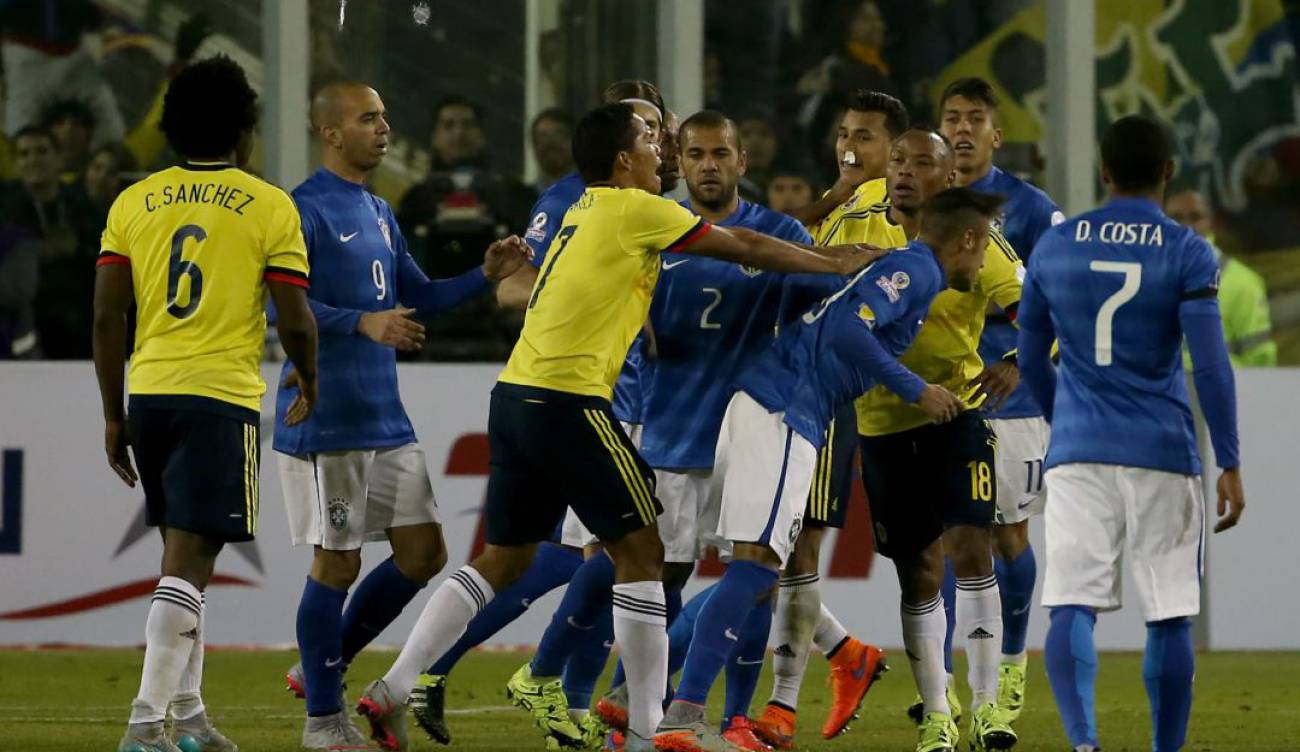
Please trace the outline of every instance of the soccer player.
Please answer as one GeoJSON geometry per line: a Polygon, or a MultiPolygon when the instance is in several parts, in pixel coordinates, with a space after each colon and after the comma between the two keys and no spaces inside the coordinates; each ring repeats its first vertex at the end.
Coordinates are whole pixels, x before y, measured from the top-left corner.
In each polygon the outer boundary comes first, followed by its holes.
{"type": "MultiPolygon", "coordinates": [[[[954,693],[948,691],[942,656],[944,617],[939,589],[943,577],[945,540],[958,575],[957,614],[961,632],[966,638],[974,705],[971,733],[975,747],[1004,748],[1016,741],[1008,716],[996,706],[999,656],[1000,605],[992,569],[991,532],[994,511],[996,439],[976,408],[988,397],[988,374],[976,350],[989,305],[1013,313],[1020,294],[1021,264],[999,233],[993,230],[978,283],[971,292],[945,291],[938,296],[918,337],[900,361],[922,376],[963,396],[963,413],[951,423],[935,427],[924,413],[879,386],[856,401],[865,489],[871,508],[877,551],[894,561],[901,586],[904,641],[925,709],[919,734],[917,752],[953,749],[957,742],[956,720],[961,712],[954,693]]],[[[920,229],[920,209],[927,198],[953,183],[955,169],[952,147],[940,133],[914,128],[894,142],[886,172],[890,202],[845,215],[841,235],[885,246],[903,243],[920,229]]]]}
{"type": "MultiPolygon", "coordinates": [[[[998,438],[996,477],[998,485],[994,532],[994,568],[999,586],[1003,624],[1002,651],[999,682],[999,704],[1015,719],[1019,718],[1025,698],[1027,656],[1025,646],[1037,567],[1034,553],[1029,542],[1029,517],[1041,514],[1046,500],[1041,472],[1050,433],[1037,403],[1019,382],[1016,365],[1007,358],[1014,353],[1017,335],[1014,325],[1001,310],[987,316],[979,352],[992,380],[1000,386],[983,408],[998,438]]],[[[1003,138],[998,125],[998,98],[992,87],[981,78],[962,78],[948,85],[940,97],[941,132],[953,143],[957,173],[955,184],[1007,197],[997,227],[1022,261],[1027,261],[1040,235],[1065,218],[1046,193],[993,165],[993,155],[1003,138]]],[[[952,683],[952,639],[955,626],[955,579],[950,566],[945,572],[944,593],[948,628],[945,640],[945,667],[952,683]]],[[[921,712],[919,697],[908,713],[919,723],[921,712]]]]}
{"type": "Polygon", "coordinates": [[[105,421],[105,444],[109,465],[128,486],[143,485],[148,523],[161,529],[164,541],[163,563],[145,627],[146,645],[141,684],[119,752],[177,752],[178,748],[163,732],[169,705],[177,744],[191,752],[236,752],[237,747],[210,724],[200,694],[204,654],[204,592],[224,543],[253,540],[257,530],[260,398],[265,389],[259,371],[266,326],[265,308],[268,291],[280,312],[278,330],[286,353],[300,374],[300,392],[282,416],[288,425],[308,419],[316,399],[316,328],[306,301],[308,262],[296,209],[286,193],[239,169],[251,153],[257,114],[256,96],[239,65],[223,55],[193,64],[176,75],[165,94],[160,128],[184,164],[158,172],[126,189],[110,208],[96,271],[93,347],[105,421]],[[135,348],[131,358],[129,407],[123,405],[128,313],[134,303],[137,313],[135,348]],[[133,447],[138,475],[126,449],[133,447]]]}
{"type": "Polygon", "coordinates": [[[392,669],[366,689],[358,710],[382,728],[402,722],[401,710],[419,673],[454,643],[476,613],[529,567],[538,542],[548,539],[567,506],[572,506],[614,563],[613,624],[627,670],[629,693],[629,750],[647,749],[661,715],[666,673],[665,597],[661,581],[663,552],[655,520],[662,508],[654,495],[654,476],[611,414],[609,398],[630,343],[644,323],[660,268],[659,253],[686,251],[776,271],[847,274],[863,267],[881,252],[861,247],[822,249],[798,246],[740,228],[715,228],[672,201],[659,197],[659,146],[630,105],[621,103],[600,107],[583,118],[574,131],[575,160],[588,188],[566,214],[529,300],[523,332],[493,394],[488,429],[494,463],[489,481],[487,547],[478,558],[452,575],[435,591],[392,669]]]}
{"type": "MultiPolygon", "coordinates": [[[[640,452],[655,472],[657,495],[665,509],[658,522],[665,550],[665,588],[680,591],[692,571],[716,525],[717,510],[708,504],[716,441],[737,374],[771,344],[779,310],[784,276],[719,260],[665,255],[649,316],[657,352],[645,386],[645,421],[640,452]]],[[[739,198],[738,183],[746,168],[746,154],[737,125],[720,112],[707,110],[692,115],[680,127],[681,162],[690,196],[682,205],[718,227],[743,227],[792,242],[811,243],[811,237],[797,220],[739,198]]],[[[760,608],[727,668],[728,684],[725,738],[745,749],[767,749],[753,735],[747,715],[765,656],[772,609],[760,608]]],[[[608,724],[620,729],[626,725],[625,689],[616,673],[613,691],[597,704],[597,711],[608,724]]],[[[671,652],[684,658],[684,650],[672,644],[671,652]]],[[[670,676],[681,666],[669,663],[670,676]]],[[[572,587],[573,597],[587,598],[572,587]]],[[[677,635],[689,639],[690,631],[677,635]]]]}
{"type": "MultiPolygon", "coordinates": [[[[322,141],[322,168],[294,190],[314,275],[309,302],[320,332],[320,361],[330,371],[313,418],[294,426],[277,426],[274,443],[293,543],[315,547],[311,569],[298,609],[297,632],[301,661],[289,674],[289,683],[307,698],[303,748],[329,750],[367,743],[349,719],[340,690],[346,667],[360,650],[387,627],[447,559],[426,461],[400,401],[395,350],[419,350],[424,328],[409,317],[434,315],[490,288],[490,283],[510,275],[527,259],[528,249],[518,237],[495,243],[487,250],[483,266],[452,280],[429,281],[411,257],[390,206],[364,188],[365,181],[384,159],[389,136],[386,110],[377,92],[362,83],[334,83],[323,88],[313,99],[310,118],[322,141]],[[364,541],[388,539],[394,553],[365,577],[344,610],[346,594],[359,575],[364,541]]],[[[277,414],[283,414],[296,396],[297,371],[286,365],[277,399],[277,414]]]]}
{"type": "Polygon", "coordinates": [[[697,617],[694,636],[674,701],[666,713],[655,741],[658,749],[679,752],[714,752],[727,747],[705,722],[705,703],[711,685],[758,600],[773,587],[798,535],[813,480],[818,448],[838,407],[880,383],[939,424],[955,418],[962,402],[946,388],[927,383],[896,360],[920,329],[935,296],[947,286],[968,291],[976,284],[985,253],[989,224],[1001,199],[961,188],[935,197],[927,206],[919,238],[848,280],[820,281],[832,293],[796,321],[783,327],[777,341],[741,374],[723,420],[715,461],[715,491],[722,499],[716,535],[732,545],[732,562],[697,617]]]}
{"type": "MultiPolygon", "coordinates": [[[[857,445],[853,404],[844,404],[829,426],[827,439],[818,452],[817,478],[823,479],[812,488],[804,524],[781,579],[773,631],[776,645],[773,655],[773,692],[756,725],[760,736],[777,749],[793,749],[798,699],[811,647],[814,643],[831,664],[832,704],[821,730],[825,739],[844,733],[876,678],[885,668],[884,651],[853,638],[820,599],[820,552],[825,528],[842,528],[847,514],[857,445]]],[[[880,92],[861,90],[851,96],[839,128],[835,146],[842,182],[860,181],[851,196],[811,229],[819,245],[836,244],[855,214],[885,199],[885,175],[892,142],[909,129],[909,115],[900,100],[880,92]]],[[[781,318],[800,314],[817,302],[794,288],[787,289],[781,318]]]]}
{"type": "Polygon", "coordinates": [[[1173,170],[1171,138],[1161,124],[1143,116],[1128,116],[1108,126],[1101,142],[1102,174],[1110,199],[1100,208],[1072,218],[1043,235],[1031,257],[1020,312],[1020,359],[1024,377],[1054,426],[1047,458],[1046,484],[1051,501],[1046,510],[1047,560],[1042,602],[1051,612],[1044,659],[1065,731],[1075,752],[1096,752],[1095,687],[1098,659],[1092,639],[1097,612],[1120,608],[1121,560],[1130,570],[1148,629],[1143,674],[1152,712],[1153,752],[1182,750],[1191,708],[1194,665],[1190,618],[1199,612],[1204,518],[1201,466],[1181,358],[1183,339],[1191,350],[1195,385],[1219,467],[1217,534],[1238,524],[1244,505],[1237,436],[1235,386],[1216,298],[1220,271],[1212,248],[1193,231],[1164,216],[1160,203],[1173,170]],[[1049,365],[1049,347],[1060,338],[1060,374],[1049,365]]]}

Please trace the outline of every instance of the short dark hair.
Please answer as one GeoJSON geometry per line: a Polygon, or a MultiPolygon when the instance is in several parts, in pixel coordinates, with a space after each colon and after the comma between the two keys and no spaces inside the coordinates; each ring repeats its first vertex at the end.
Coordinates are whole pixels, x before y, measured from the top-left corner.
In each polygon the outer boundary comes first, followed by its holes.
{"type": "Polygon", "coordinates": [[[90,130],[94,129],[96,122],[96,118],[92,109],[82,100],[75,98],[63,98],[52,101],[43,108],[39,123],[48,128],[66,120],[71,120],[90,130]]]}
{"type": "Polygon", "coordinates": [[[1101,158],[1115,187],[1123,191],[1142,191],[1158,187],[1165,178],[1165,166],[1171,160],[1173,151],[1171,139],[1166,128],[1154,119],[1141,115],[1129,115],[1110,124],[1103,134],[1101,144],[1101,158]]]}
{"type": "Polygon", "coordinates": [[[613,173],[613,166],[619,152],[632,149],[637,133],[633,125],[635,114],[631,106],[624,103],[605,104],[587,113],[575,127],[572,146],[575,163],[582,178],[588,184],[609,180],[613,173]]]}
{"type": "Polygon", "coordinates": [[[255,128],[258,117],[256,93],[249,84],[243,69],[228,56],[219,55],[185,66],[171,81],[164,98],[160,128],[172,149],[185,158],[215,158],[223,156],[234,150],[243,136],[255,128]]]}
{"type": "Polygon", "coordinates": [[[877,112],[884,115],[885,127],[892,139],[899,136],[909,128],[910,119],[907,109],[899,99],[883,92],[864,89],[858,89],[849,94],[846,101],[846,109],[858,112],[877,112]]]}
{"type": "Polygon", "coordinates": [[[679,127],[678,136],[679,143],[684,143],[687,130],[692,127],[715,128],[730,128],[734,138],[737,151],[743,150],[742,137],[737,123],[720,111],[707,109],[698,112],[687,118],[679,127]]]}
{"type": "Polygon", "coordinates": [[[992,85],[984,79],[977,77],[965,77],[953,81],[944,88],[939,101],[939,110],[942,112],[944,106],[949,99],[957,95],[969,100],[982,103],[991,110],[996,110],[999,105],[999,99],[992,85]]]}
{"type": "Polygon", "coordinates": [[[92,161],[101,154],[109,154],[114,159],[116,172],[132,172],[138,170],[138,164],[136,156],[124,142],[118,141],[112,141],[104,144],[94,149],[91,153],[92,161]]]}
{"type": "Polygon", "coordinates": [[[895,140],[909,133],[917,132],[938,138],[947,150],[950,156],[955,156],[955,149],[953,143],[938,129],[929,123],[919,122],[911,125],[904,129],[902,133],[898,134],[895,140]]]}
{"type": "Polygon", "coordinates": [[[539,112],[532,121],[530,128],[530,134],[534,131],[541,122],[548,120],[559,123],[571,130],[574,126],[573,119],[567,111],[558,107],[552,107],[539,112]]]}
{"type": "Polygon", "coordinates": [[[436,102],[432,109],[432,121],[436,127],[441,115],[444,110],[450,107],[462,107],[470,109],[474,116],[475,121],[481,124],[482,118],[482,110],[478,105],[462,95],[452,94],[444,97],[436,102]]]}
{"type": "Polygon", "coordinates": [[[931,197],[921,209],[921,231],[947,239],[955,232],[960,232],[980,224],[988,224],[996,219],[1005,200],[1001,195],[983,192],[964,187],[945,189],[931,197]]]}
{"type": "Polygon", "coordinates": [[[43,125],[32,124],[22,127],[13,135],[11,143],[16,145],[19,139],[28,138],[42,138],[48,141],[52,147],[57,148],[57,142],[51,130],[43,125]]]}
{"type": "Polygon", "coordinates": [[[667,119],[667,109],[660,91],[653,83],[640,79],[624,79],[613,83],[606,87],[602,95],[602,101],[606,104],[617,103],[627,99],[643,99],[652,103],[659,109],[661,117],[667,119]]]}

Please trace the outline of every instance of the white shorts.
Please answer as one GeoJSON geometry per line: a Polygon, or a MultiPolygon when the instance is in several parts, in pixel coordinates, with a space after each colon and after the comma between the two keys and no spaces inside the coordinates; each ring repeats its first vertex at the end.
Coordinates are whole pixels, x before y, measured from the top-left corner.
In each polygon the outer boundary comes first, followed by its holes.
{"type": "Polygon", "coordinates": [[[994,524],[1005,525],[1019,523],[1043,512],[1046,501],[1043,467],[1050,436],[1050,426],[1043,417],[1019,419],[997,419],[989,421],[998,439],[996,456],[997,506],[994,524]]]}
{"type": "MultiPolygon", "coordinates": [[[[561,545],[577,548],[582,548],[599,543],[598,538],[586,528],[570,506],[566,512],[561,531],[561,545]]],[[[643,424],[632,424],[620,421],[620,425],[632,443],[635,448],[640,449],[643,428],[643,424]]]]}
{"type": "Polygon", "coordinates": [[[724,417],[717,445],[711,495],[720,500],[720,513],[715,535],[724,541],[765,544],[777,554],[783,568],[800,532],[817,461],[817,451],[812,444],[784,423],[784,412],[770,413],[744,392],[737,392],[731,399],[724,417]]]}
{"type": "Polygon", "coordinates": [[[1127,566],[1135,581],[1145,622],[1195,615],[1199,612],[1204,532],[1203,494],[1200,477],[1126,466],[1075,463],[1056,466],[1045,474],[1049,500],[1045,516],[1047,558],[1042,601],[1044,606],[1082,605],[1106,611],[1121,607],[1122,564],[1127,566]]]}
{"type": "Polygon", "coordinates": [[[658,519],[658,528],[665,552],[664,559],[666,563],[692,563],[701,557],[703,552],[699,530],[715,530],[718,517],[716,507],[711,515],[707,514],[713,474],[711,469],[674,471],[656,469],[656,495],[664,509],[658,519]]]}
{"type": "Polygon", "coordinates": [[[388,528],[439,522],[436,504],[422,448],[413,443],[398,447],[375,450],[329,452],[300,456],[278,453],[278,461],[291,538],[294,545],[314,545],[329,550],[356,550],[366,541],[382,541],[388,528]]]}

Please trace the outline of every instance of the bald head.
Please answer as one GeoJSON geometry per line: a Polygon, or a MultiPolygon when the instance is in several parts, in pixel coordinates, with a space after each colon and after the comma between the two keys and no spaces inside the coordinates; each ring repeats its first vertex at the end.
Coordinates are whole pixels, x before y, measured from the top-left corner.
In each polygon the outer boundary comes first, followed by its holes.
{"type": "Polygon", "coordinates": [[[377,92],[365,84],[354,82],[335,82],[327,85],[318,91],[312,101],[310,115],[312,125],[321,137],[325,167],[340,175],[362,183],[367,174],[381,163],[388,147],[389,129],[385,107],[377,92]]]}

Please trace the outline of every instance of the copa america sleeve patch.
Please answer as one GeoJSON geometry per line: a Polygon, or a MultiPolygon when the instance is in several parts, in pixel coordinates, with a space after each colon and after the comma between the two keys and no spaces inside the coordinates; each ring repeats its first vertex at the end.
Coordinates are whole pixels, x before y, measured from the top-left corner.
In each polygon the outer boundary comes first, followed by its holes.
{"type": "Polygon", "coordinates": [[[883,275],[877,279],[875,283],[885,294],[891,303],[897,303],[901,297],[898,289],[890,278],[883,275]]]}
{"type": "Polygon", "coordinates": [[[546,212],[538,212],[533,218],[528,229],[525,234],[526,239],[540,242],[545,239],[548,220],[548,216],[546,212]]]}

